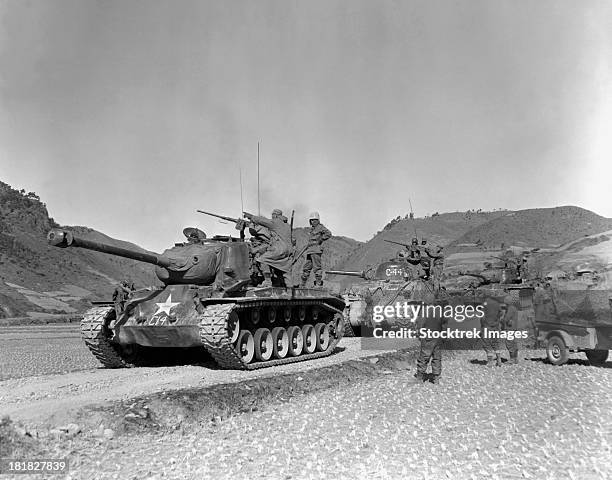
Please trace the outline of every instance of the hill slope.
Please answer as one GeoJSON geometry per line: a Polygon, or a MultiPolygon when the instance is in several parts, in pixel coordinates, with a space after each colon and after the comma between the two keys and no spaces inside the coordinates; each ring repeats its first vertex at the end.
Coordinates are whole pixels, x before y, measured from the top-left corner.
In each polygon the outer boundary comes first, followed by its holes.
{"type": "Polygon", "coordinates": [[[370,240],[356,249],[343,261],[339,263],[339,268],[347,270],[360,270],[369,265],[373,265],[393,257],[401,246],[388,243],[383,240],[392,240],[406,243],[410,243],[416,229],[419,240],[426,238],[431,244],[447,245],[462,235],[479,226],[508,213],[507,211],[500,212],[462,212],[446,213],[425,218],[405,219],[396,219],[391,221],[383,230],[379,232],[370,240]]]}
{"type": "Polygon", "coordinates": [[[530,209],[513,212],[507,212],[503,215],[468,231],[456,239],[452,244],[482,242],[483,247],[498,248],[503,244],[509,245],[543,247],[555,247],[583,236],[590,235],[612,229],[612,219],[602,217],[588,210],[573,206],[561,206],[563,207],[530,209]]]}

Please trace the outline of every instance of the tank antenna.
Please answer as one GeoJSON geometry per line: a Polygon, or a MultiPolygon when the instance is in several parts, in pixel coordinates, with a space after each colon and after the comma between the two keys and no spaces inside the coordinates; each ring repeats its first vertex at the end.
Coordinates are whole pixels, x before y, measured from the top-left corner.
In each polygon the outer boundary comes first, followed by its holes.
{"type": "Polygon", "coordinates": [[[258,209],[258,215],[261,215],[260,204],[260,143],[258,140],[257,149],[257,187],[258,209]]]}
{"type": "Polygon", "coordinates": [[[411,199],[409,197],[410,213],[410,217],[411,217],[414,230],[415,238],[417,238],[417,232],[416,225],[414,217],[413,208],[411,203],[411,199]]]}
{"type": "Polygon", "coordinates": [[[240,193],[241,203],[241,212],[245,211],[244,210],[243,195],[243,189],[242,176],[241,165],[240,160],[238,161],[239,171],[240,193]]]}

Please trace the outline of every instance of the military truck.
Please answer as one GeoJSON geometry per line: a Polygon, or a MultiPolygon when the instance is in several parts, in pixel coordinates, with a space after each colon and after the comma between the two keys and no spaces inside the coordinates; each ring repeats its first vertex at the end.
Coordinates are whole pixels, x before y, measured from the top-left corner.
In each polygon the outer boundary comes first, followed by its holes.
{"type": "Polygon", "coordinates": [[[178,243],[161,254],[127,249],[92,241],[75,235],[68,230],[54,229],[48,233],[48,244],[62,248],[81,248],[132,259],[154,265],[156,274],[163,286],[151,286],[131,292],[119,312],[111,301],[97,302],[85,313],[81,322],[81,333],[87,347],[103,365],[110,368],[131,367],[146,364],[145,357],[163,357],[169,348],[204,348],[223,369],[254,369],[323,357],[332,354],[344,331],[344,300],[322,289],[270,287],[256,288],[251,284],[248,241],[230,236],[198,237],[184,243],[178,243]]]}
{"type": "Polygon", "coordinates": [[[594,365],[603,365],[606,361],[612,345],[612,291],[604,289],[560,289],[552,286],[545,288],[539,288],[535,297],[536,321],[539,332],[538,340],[546,346],[547,359],[554,365],[562,365],[568,362],[570,352],[584,352],[590,363],[594,365]]]}

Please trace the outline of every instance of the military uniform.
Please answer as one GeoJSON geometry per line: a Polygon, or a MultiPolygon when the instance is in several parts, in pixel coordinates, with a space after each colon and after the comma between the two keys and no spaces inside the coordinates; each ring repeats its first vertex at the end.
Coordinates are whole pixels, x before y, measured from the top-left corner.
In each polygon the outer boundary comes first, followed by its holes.
{"type": "Polygon", "coordinates": [[[290,275],[292,265],[291,260],[292,247],[291,246],[291,230],[289,225],[282,220],[282,211],[275,209],[272,213],[272,219],[260,216],[245,214],[253,224],[266,227],[270,233],[270,240],[269,247],[255,257],[255,261],[268,268],[262,268],[265,280],[263,286],[272,286],[272,275],[275,270],[279,271],[286,285],[291,284],[290,275]]]}
{"type": "Polygon", "coordinates": [[[265,252],[269,248],[271,235],[268,229],[264,226],[253,224],[249,224],[249,232],[251,236],[249,240],[250,247],[249,251],[251,275],[254,284],[256,285],[262,282],[265,278],[260,264],[256,260],[257,257],[265,252]]]}
{"type": "Polygon", "coordinates": [[[127,281],[123,281],[117,285],[113,293],[112,298],[115,307],[116,319],[118,319],[124,310],[127,298],[132,291],[129,287],[127,281]]]}
{"type": "Polygon", "coordinates": [[[500,319],[502,311],[502,304],[499,300],[492,297],[486,297],[484,304],[484,314],[481,320],[483,346],[487,356],[487,366],[493,366],[493,359],[495,358],[497,366],[501,366],[501,359],[499,343],[499,338],[491,337],[486,336],[484,332],[485,327],[490,332],[500,332],[500,319]]]}
{"type": "MultiPolygon", "coordinates": [[[[501,326],[504,331],[518,331],[518,310],[516,306],[508,300],[507,301],[506,308],[501,320],[501,326]]],[[[511,364],[517,364],[519,351],[522,345],[520,339],[513,338],[512,340],[506,339],[505,342],[509,353],[510,359],[509,358],[511,364]]]]}
{"type": "Polygon", "coordinates": [[[323,284],[322,279],[322,252],[323,254],[322,244],[332,236],[331,232],[323,225],[319,221],[318,213],[314,212],[310,217],[311,224],[306,251],[304,253],[306,256],[306,261],[303,266],[301,279],[302,281],[301,287],[305,286],[314,267],[314,272],[315,280],[314,284],[320,286],[323,284]],[[318,222],[313,222],[314,219],[318,222]]]}
{"type": "MultiPolygon", "coordinates": [[[[415,375],[416,381],[423,381],[428,365],[431,359],[432,383],[438,383],[442,370],[441,351],[442,339],[438,338],[433,338],[429,335],[420,339],[420,348],[417,360],[417,369],[415,375]]],[[[435,318],[428,317],[421,319],[419,323],[419,330],[424,327],[428,333],[435,332],[440,332],[446,328],[447,320],[443,315],[435,318]]]]}

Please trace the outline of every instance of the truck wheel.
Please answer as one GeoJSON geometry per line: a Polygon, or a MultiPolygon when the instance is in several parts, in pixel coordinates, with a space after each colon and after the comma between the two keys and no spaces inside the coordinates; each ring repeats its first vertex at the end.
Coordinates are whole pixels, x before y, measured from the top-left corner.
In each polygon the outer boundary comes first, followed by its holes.
{"type": "Polygon", "coordinates": [[[564,341],[561,337],[557,336],[553,336],[548,339],[546,350],[547,350],[547,357],[551,364],[556,365],[561,365],[565,364],[568,360],[569,356],[569,352],[567,347],[564,341]]]}
{"type": "Polygon", "coordinates": [[[586,350],[585,352],[587,357],[589,361],[592,365],[603,365],[606,361],[608,357],[608,350],[586,350]]]}

